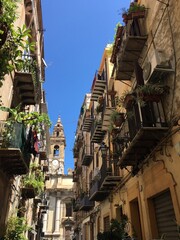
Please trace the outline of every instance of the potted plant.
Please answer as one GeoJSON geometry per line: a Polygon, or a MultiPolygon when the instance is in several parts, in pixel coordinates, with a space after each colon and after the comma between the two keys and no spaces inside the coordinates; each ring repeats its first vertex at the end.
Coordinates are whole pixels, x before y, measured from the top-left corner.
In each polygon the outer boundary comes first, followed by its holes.
{"type": "Polygon", "coordinates": [[[7,223],[6,230],[4,238],[4,240],[27,240],[27,239],[24,234],[27,231],[31,231],[32,229],[32,227],[29,227],[27,224],[26,220],[22,217],[13,216],[11,217],[10,217],[7,223]]]}
{"type": "Polygon", "coordinates": [[[31,163],[30,166],[30,170],[36,172],[37,171],[38,173],[41,168],[41,166],[39,164],[35,163],[31,163]]]}
{"type": "Polygon", "coordinates": [[[25,176],[23,180],[22,197],[27,198],[33,198],[41,193],[44,189],[44,177],[42,172],[41,172],[37,175],[33,174],[35,173],[30,173],[30,174],[25,176]]]}
{"type": "Polygon", "coordinates": [[[146,85],[138,86],[135,91],[137,95],[137,101],[139,101],[142,107],[146,102],[150,101],[151,102],[159,102],[161,99],[162,95],[165,95],[163,94],[168,93],[169,89],[168,87],[158,85],[154,84],[144,84],[146,85]]]}
{"type": "Polygon", "coordinates": [[[143,18],[145,15],[145,9],[146,9],[144,5],[141,5],[135,2],[132,2],[130,5],[129,9],[125,10],[127,9],[122,9],[122,13],[123,23],[124,21],[127,25],[128,20],[130,20],[134,18],[143,18]]]}
{"type": "Polygon", "coordinates": [[[113,124],[117,127],[120,127],[125,120],[125,116],[124,112],[119,112],[118,110],[114,110],[111,115],[111,120],[113,124]]]}
{"type": "Polygon", "coordinates": [[[128,21],[128,20],[132,19],[131,15],[128,13],[128,9],[127,11],[124,7],[122,10],[122,15],[123,21],[126,25],[128,21]]]}
{"type": "Polygon", "coordinates": [[[134,102],[136,98],[135,99],[135,94],[131,91],[127,91],[129,90],[125,91],[124,92],[121,97],[120,100],[121,101],[124,108],[126,109],[130,107],[131,107],[134,102]]]}
{"type": "Polygon", "coordinates": [[[35,130],[39,133],[41,133],[43,131],[42,126],[43,125],[50,127],[51,126],[51,122],[47,114],[43,113],[33,112],[27,112],[21,111],[21,105],[19,105],[15,108],[10,108],[2,106],[0,106],[0,110],[10,113],[10,117],[7,121],[7,122],[12,124],[14,123],[18,123],[22,124],[27,127],[28,126],[32,126],[34,130],[35,130]]]}
{"type": "Polygon", "coordinates": [[[17,1],[5,0],[1,0],[0,3],[0,49],[3,46],[7,38],[8,32],[8,31],[12,29],[12,23],[15,21],[16,17],[17,1]]]}
{"type": "Polygon", "coordinates": [[[4,77],[6,74],[10,74],[13,70],[15,70],[22,61],[22,57],[25,51],[28,52],[29,49],[33,51],[35,46],[34,42],[30,43],[29,42],[28,38],[30,38],[31,37],[29,28],[28,30],[25,25],[21,28],[14,28],[14,23],[17,17],[16,10],[18,6],[18,4],[17,6],[18,0],[1,0],[0,11],[0,87],[1,87],[3,83],[4,77]]]}
{"type": "Polygon", "coordinates": [[[112,113],[110,118],[111,122],[111,125],[115,125],[116,127],[120,127],[125,120],[125,110],[123,106],[122,105],[121,98],[120,100],[119,96],[116,96],[115,99],[115,103],[116,107],[114,111],[112,113]]]}
{"type": "Polygon", "coordinates": [[[130,5],[130,7],[128,11],[128,13],[132,15],[132,18],[143,18],[145,15],[145,6],[143,5],[141,5],[136,2],[132,2],[130,5]]]}
{"type": "Polygon", "coordinates": [[[96,108],[96,110],[97,114],[103,111],[103,104],[101,103],[99,103],[96,108]]]}

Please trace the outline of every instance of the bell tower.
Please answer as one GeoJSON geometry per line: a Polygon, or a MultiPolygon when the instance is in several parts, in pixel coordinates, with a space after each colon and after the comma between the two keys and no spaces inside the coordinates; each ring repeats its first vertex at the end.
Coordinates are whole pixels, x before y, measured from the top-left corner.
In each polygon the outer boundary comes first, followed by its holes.
{"type": "Polygon", "coordinates": [[[50,144],[51,152],[49,157],[50,171],[51,174],[64,174],[64,167],[65,151],[66,143],[65,139],[63,126],[59,115],[57,122],[54,126],[53,133],[50,137],[50,144]]]}

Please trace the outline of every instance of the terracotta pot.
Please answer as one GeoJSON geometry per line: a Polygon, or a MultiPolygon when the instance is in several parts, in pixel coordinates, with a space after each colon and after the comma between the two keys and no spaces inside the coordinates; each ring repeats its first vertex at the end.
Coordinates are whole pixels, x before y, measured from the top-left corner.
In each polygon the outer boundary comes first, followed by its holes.
{"type": "Polygon", "coordinates": [[[133,102],[134,102],[134,98],[133,94],[127,94],[124,99],[124,100],[123,104],[126,109],[132,106],[133,102]]]}
{"type": "Polygon", "coordinates": [[[132,18],[144,18],[145,16],[145,11],[139,11],[135,12],[132,12],[132,18]]]}

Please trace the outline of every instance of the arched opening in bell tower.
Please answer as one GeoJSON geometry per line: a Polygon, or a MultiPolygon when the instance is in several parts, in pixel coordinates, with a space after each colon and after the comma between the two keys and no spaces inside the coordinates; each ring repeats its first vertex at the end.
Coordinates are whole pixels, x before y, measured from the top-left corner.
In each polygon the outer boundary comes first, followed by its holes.
{"type": "Polygon", "coordinates": [[[60,150],[59,152],[59,147],[60,146],[56,145],[54,147],[53,155],[55,156],[59,156],[60,150]]]}

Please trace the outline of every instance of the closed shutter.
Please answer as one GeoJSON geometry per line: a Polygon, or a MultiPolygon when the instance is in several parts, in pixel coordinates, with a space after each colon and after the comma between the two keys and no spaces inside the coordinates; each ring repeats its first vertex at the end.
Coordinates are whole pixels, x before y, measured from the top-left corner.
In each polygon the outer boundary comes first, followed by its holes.
{"type": "Polygon", "coordinates": [[[110,227],[110,220],[109,216],[108,216],[104,218],[104,232],[109,231],[110,227]]]}
{"type": "Polygon", "coordinates": [[[159,236],[159,239],[163,234],[167,237],[164,239],[169,240],[177,240],[178,238],[177,226],[176,224],[175,215],[172,202],[171,196],[169,191],[167,191],[158,196],[153,199],[155,210],[155,212],[157,224],[159,236]]]}

